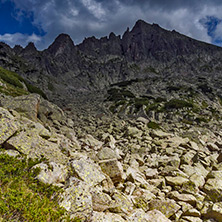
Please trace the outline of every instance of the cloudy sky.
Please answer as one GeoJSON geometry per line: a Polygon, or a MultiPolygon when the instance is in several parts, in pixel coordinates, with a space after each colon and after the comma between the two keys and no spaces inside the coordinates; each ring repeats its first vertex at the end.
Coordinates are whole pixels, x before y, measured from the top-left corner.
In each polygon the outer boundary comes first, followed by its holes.
{"type": "Polygon", "coordinates": [[[107,35],[111,32],[122,35],[127,28],[132,28],[135,23],[138,19],[142,19],[149,23],[157,23],[162,27],[170,30],[174,29],[179,32],[194,38],[200,40],[222,46],[222,0],[0,0],[0,41],[3,41],[13,47],[16,43],[25,46],[29,41],[34,42],[38,49],[43,49],[48,47],[59,33],[68,33],[72,38],[75,44],[82,42],[85,37],[94,36],[99,38],[107,35]]]}

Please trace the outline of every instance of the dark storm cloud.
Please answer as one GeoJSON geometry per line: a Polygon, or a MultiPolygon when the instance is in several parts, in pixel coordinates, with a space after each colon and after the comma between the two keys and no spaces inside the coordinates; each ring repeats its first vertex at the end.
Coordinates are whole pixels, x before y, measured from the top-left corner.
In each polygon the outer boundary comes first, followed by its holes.
{"type": "Polygon", "coordinates": [[[222,26],[219,22],[214,28],[214,33],[210,37],[208,30],[209,26],[206,26],[202,21],[208,17],[213,17],[219,20],[222,20],[222,1],[218,0],[172,0],[168,1],[164,0],[81,0],[23,0],[13,0],[18,10],[18,17],[22,16],[22,12],[32,12],[34,20],[33,21],[33,25],[40,28],[46,32],[45,36],[41,37],[41,41],[37,40],[37,46],[40,48],[44,48],[53,41],[56,36],[62,32],[67,33],[71,36],[75,43],[79,43],[86,37],[94,35],[94,36],[99,37],[107,35],[112,31],[118,34],[123,34],[127,27],[133,28],[132,27],[138,19],[142,19],[150,23],[157,23],[164,28],[169,29],[174,29],[184,34],[204,41],[211,42],[215,41],[213,36],[220,36],[222,26]]]}

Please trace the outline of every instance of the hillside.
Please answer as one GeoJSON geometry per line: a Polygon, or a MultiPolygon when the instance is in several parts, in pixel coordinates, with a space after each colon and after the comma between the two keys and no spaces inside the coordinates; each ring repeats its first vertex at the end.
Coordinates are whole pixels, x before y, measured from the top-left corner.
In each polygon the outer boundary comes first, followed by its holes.
{"type": "Polygon", "coordinates": [[[174,31],[164,30],[156,24],[151,25],[139,19],[131,30],[127,29],[123,36],[117,36],[113,33],[100,39],[93,37],[87,38],[77,46],[67,34],[60,34],[48,48],[39,52],[33,43],[29,43],[26,47],[16,46],[12,49],[4,43],[0,43],[0,156],[1,160],[0,167],[1,172],[0,183],[0,221],[38,221],[42,211],[42,221],[96,221],[111,222],[115,221],[180,222],[222,222],[222,133],[221,129],[222,117],[222,48],[192,39],[174,31]],[[27,203],[24,211],[21,206],[27,203]],[[17,188],[16,183],[22,184],[17,188]]]}

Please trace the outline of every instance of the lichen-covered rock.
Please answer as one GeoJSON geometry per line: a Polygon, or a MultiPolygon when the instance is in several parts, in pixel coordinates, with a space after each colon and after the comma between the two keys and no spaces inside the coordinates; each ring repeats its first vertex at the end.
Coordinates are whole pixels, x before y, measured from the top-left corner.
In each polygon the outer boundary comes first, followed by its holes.
{"type": "Polygon", "coordinates": [[[102,181],[106,179],[105,175],[102,173],[101,168],[90,159],[85,156],[80,159],[76,159],[71,161],[71,165],[75,174],[77,174],[80,179],[82,180],[90,186],[94,186],[101,183],[102,181]]]}
{"type": "Polygon", "coordinates": [[[141,137],[143,132],[136,127],[128,127],[127,130],[127,135],[133,137],[137,137],[135,138],[140,137],[141,137]]]}
{"type": "Polygon", "coordinates": [[[145,178],[144,174],[142,173],[137,169],[130,167],[127,170],[126,174],[127,178],[127,180],[132,182],[140,184],[144,186],[149,186],[149,185],[145,178]]]}
{"type": "Polygon", "coordinates": [[[133,209],[133,204],[128,196],[127,196],[123,193],[117,191],[112,195],[111,196],[112,198],[115,202],[115,206],[109,209],[111,212],[120,213],[129,214],[133,209]]]}
{"type": "Polygon", "coordinates": [[[208,194],[208,196],[211,200],[215,202],[220,201],[222,201],[222,181],[221,179],[211,178],[207,180],[203,188],[204,192],[208,194]]]}
{"type": "Polygon", "coordinates": [[[97,158],[98,156],[99,160],[105,160],[118,158],[117,157],[116,153],[110,148],[106,147],[104,148],[102,148],[97,154],[97,158]]]}
{"type": "Polygon", "coordinates": [[[16,97],[12,97],[9,99],[3,101],[2,104],[4,108],[11,109],[15,110],[21,113],[26,117],[34,121],[38,120],[37,119],[38,110],[40,102],[40,96],[37,94],[28,94],[30,95],[25,95],[16,97]]]}
{"type": "Polygon", "coordinates": [[[98,190],[94,190],[91,192],[92,198],[93,210],[95,211],[102,212],[110,208],[114,207],[115,203],[108,194],[102,192],[98,190]]]}
{"type": "Polygon", "coordinates": [[[38,174],[36,178],[40,181],[47,184],[59,185],[60,186],[64,184],[60,184],[65,182],[67,177],[68,177],[68,171],[67,167],[61,164],[53,163],[55,162],[51,162],[48,164],[41,163],[34,166],[34,168],[40,168],[41,170],[39,174],[38,174]]]}
{"type": "Polygon", "coordinates": [[[189,180],[186,178],[180,176],[174,177],[168,176],[166,177],[165,177],[167,185],[168,184],[174,186],[180,186],[188,182],[189,180]]]}
{"type": "Polygon", "coordinates": [[[90,193],[90,186],[86,183],[78,179],[74,178],[70,178],[70,183],[68,187],[64,188],[64,193],[63,191],[60,195],[60,203],[59,201],[60,206],[65,208],[73,218],[76,217],[83,218],[81,219],[85,220],[90,217],[93,211],[92,198],[91,194],[90,193]]]}
{"type": "Polygon", "coordinates": [[[170,220],[159,211],[155,209],[147,212],[146,214],[142,209],[136,209],[127,219],[127,221],[132,222],[150,222],[171,222],[171,220],[170,220]]]}
{"type": "Polygon", "coordinates": [[[222,202],[216,202],[218,203],[210,204],[205,204],[205,205],[202,210],[201,212],[204,219],[205,218],[210,219],[214,219],[219,222],[220,221],[222,221],[222,202]]]}
{"type": "Polygon", "coordinates": [[[152,200],[149,204],[150,210],[154,210],[155,209],[160,211],[161,212],[168,218],[175,214],[181,207],[173,200],[169,199],[154,199],[156,200],[152,200]]]}
{"type": "Polygon", "coordinates": [[[106,212],[108,213],[98,212],[94,211],[92,217],[90,219],[91,222],[125,222],[125,221],[120,215],[112,213],[106,212]]]}
{"type": "Polygon", "coordinates": [[[15,149],[31,158],[39,158],[44,157],[50,161],[58,163],[67,163],[68,159],[61,151],[56,143],[53,143],[43,138],[39,135],[39,125],[34,123],[35,122],[31,122],[32,124],[25,128],[17,134],[10,138],[5,144],[6,147],[15,149]]]}
{"type": "Polygon", "coordinates": [[[2,144],[13,135],[15,134],[15,133],[18,129],[18,125],[19,125],[16,121],[14,116],[9,113],[9,111],[1,107],[0,108],[0,145],[2,144]]]}
{"type": "Polygon", "coordinates": [[[125,180],[124,175],[123,168],[121,163],[115,159],[110,159],[112,160],[108,160],[100,161],[99,163],[102,170],[102,171],[110,177],[114,183],[114,184],[125,180]]]}
{"type": "Polygon", "coordinates": [[[195,205],[197,201],[195,197],[193,195],[189,194],[181,194],[177,191],[172,191],[169,195],[170,198],[175,200],[176,201],[182,201],[190,204],[194,206],[195,205]]]}
{"type": "Polygon", "coordinates": [[[80,141],[84,144],[88,146],[90,148],[95,149],[93,150],[98,150],[102,147],[103,143],[100,141],[99,141],[92,136],[93,135],[88,134],[84,136],[80,141]]]}

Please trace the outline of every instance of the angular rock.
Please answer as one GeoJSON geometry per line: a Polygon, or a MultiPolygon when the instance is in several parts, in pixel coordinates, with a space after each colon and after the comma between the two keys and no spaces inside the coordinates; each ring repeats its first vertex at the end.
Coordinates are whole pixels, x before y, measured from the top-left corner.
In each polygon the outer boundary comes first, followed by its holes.
{"type": "Polygon", "coordinates": [[[58,163],[63,163],[61,164],[67,163],[68,159],[60,150],[58,145],[47,140],[39,136],[39,130],[38,125],[33,122],[30,123],[32,123],[28,128],[24,129],[20,132],[8,140],[5,145],[8,148],[12,149],[12,148],[26,155],[31,158],[39,158],[44,157],[50,161],[58,163]]]}
{"type": "Polygon", "coordinates": [[[170,220],[159,211],[154,209],[146,213],[141,209],[136,209],[127,219],[127,221],[132,222],[137,222],[141,221],[142,222],[171,222],[171,220],[170,220]]]}
{"type": "Polygon", "coordinates": [[[0,108],[0,145],[2,144],[13,135],[15,134],[18,129],[18,125],[20,125],[16,122],[15,117],[10,114],[9,111],[1,107],[0,108]]]}
{"type": "Polygon", "coordinates": [[[158,210],[162,213],[168,218],[175,214],[181,207],[173,200],[169,199],[154,199],[156,200],[151,200],[151,202],[149,204],[150,210],[154,210],[154,209],[158,210]]]}
{"type": "Polygon", "coordinates": [[[147,179],[151,179],[157,176],[158,174],[158,170],[156,169],[149,168],[145,170],[145,175],[147,179]]]}
{"type": "Polygon", "coordinates": [[[106,174],[112,179],[113,183],[117,183],[123,181],[125,179],[122,164],[120,162],[115,159],[111,159],[113,160],[108,160],[100,161],[99,163],[102,170],[105,174],[106,174]]]}
{"type": "Polygon", "coordinates": [[[180,186],[190,181],[186,178],[178,176],[179,177],[176,177],[166,176],[168,177],[165,177],[167,185],[168,184],[174,186],[180,186]]]}
{"type": "Polygon", "coordinates": [[[80,140],[86,145],[95,150],[97,150],[101,148],[103,144],[101,141],[99,141],[92,136],[93,135],[88,134],[83,138],[80,140]]]}
{"type": "Polygon", "coordinates": [[[90,186],[86,183],[75,178],[70,178],[70,184],[68,187],[64,188],[64,193],[63,191],[61,195],[60,193],[60,200],[59,205],[67,210],[72,217],[73,214],[73,217],[78,217],[84,220],[86,220],[90,218],[88,217],[92,214],[93,210],[92,198],[90,192],[90,186]]]}
{"type": "Polygon", "coordinates": [[[92,200],[93,208],[94,211],[102,212],[110,208],[114,207],[115,203],[108,194],[106,194],[100,191],[99,191],[96,190],[91,192],[92,196],[92,200]]]}
{"type": "Polygon", "coordinates": [[[46,184],[60,185],[60,186],[65,182],[67,177],[68,177],[68,171],[67,167],[61,164],[53,163],[55,162],[50,162],[48,165],[43,163],[38,164],[33,167],[34,168],[40,168],[41,170],[39,174],[38,174],[36,178],[40,181],[46,184]]]}
{"type": "Polygon", "coordinates": [[[205,206],[201,212],[203,217],[209,219],[207,218],[212,219],[210,218],[214,219],[219,222],[220,221],[222,221],[222,202],[218,202],[218,203],[211,204],[209,207],[209,205],[205,205],[205,206]]]}
{"type": "Polygon", "coordinates": [[[98,156],[99,160],[106,160],[113,159],[117,158],[117,156],[113,150],[111,148],[105,147],[106,148],[102,148],[97,154],[97,158],[98,156]]]}
{"type": "Polygon", "coordinates": [[[90,186],[94,186],[98,184],[102,184],[100,183],[107,178],[105,176],[102,172],[99,166],[96,164],[90,159],[86,157],[82,157],[84,158],[72,160],[71,163],[73,170],[78,176],[82,180],[90,186]]]}
{"type": "Polygon", "coordinates": [[[208,143],[207,144],[207,148],[211,151],[219,151],[220,150],[216,144],[210,142],[208,143]]]}
{"type": "Polygon", "coordinates": [[[195,206],[197,201],[195,197],[193,195],[189,194],[181,194],[177,191],[172,191],[169,195],[170,198],[175,200],[176,201],[181,201],[191,204],[193,206],[195,206]]]}
{"type": "Polygon", "coordinates": [[[105,213],[99,212],[94,211],[91,218],[90,219],[91,222],[125,222],[125,221],[120,215],[112,213],[107,213],[109,212],[105,213]]]}
{"type": "Polygon", "coordinates": [[[116,192],[112,195],[112,199],[116,202],[115,203],[116,206],[109,209],[111,212],[120,213],[129,214],[133,209],[133,204],[130,199],[131,198],[129,198],[123,193],[116,191],[118,192],[116,192]]]}
{"type": "Polygon", "coordinates": [[[15,97],[10,98],[12,99],[4,100],[3,105],[4,108],[16,110],[16,111],[26,115],[24,116],[34,121],[36,121],[40,102],[40,96],[37,94],[28,94],[30,95],[26,95],[15,97]]]}
{"type": "Polygon", "coordinates": [[[136,127],[128,127],[127,130],[127,135],[129,135],[129,136],[137,138],[137,137],[141,137],[143,132],[136,127]]]}
{"type": "Polygon", "coordinates": [[[143,174],[138,170],[131,167],[130,166],[127,170],[126,174],[127,178],[127,180],[135,183],[138,183],[144,186],[149,186],[149,185],[145,178],[144,174],[143,174]]]}

